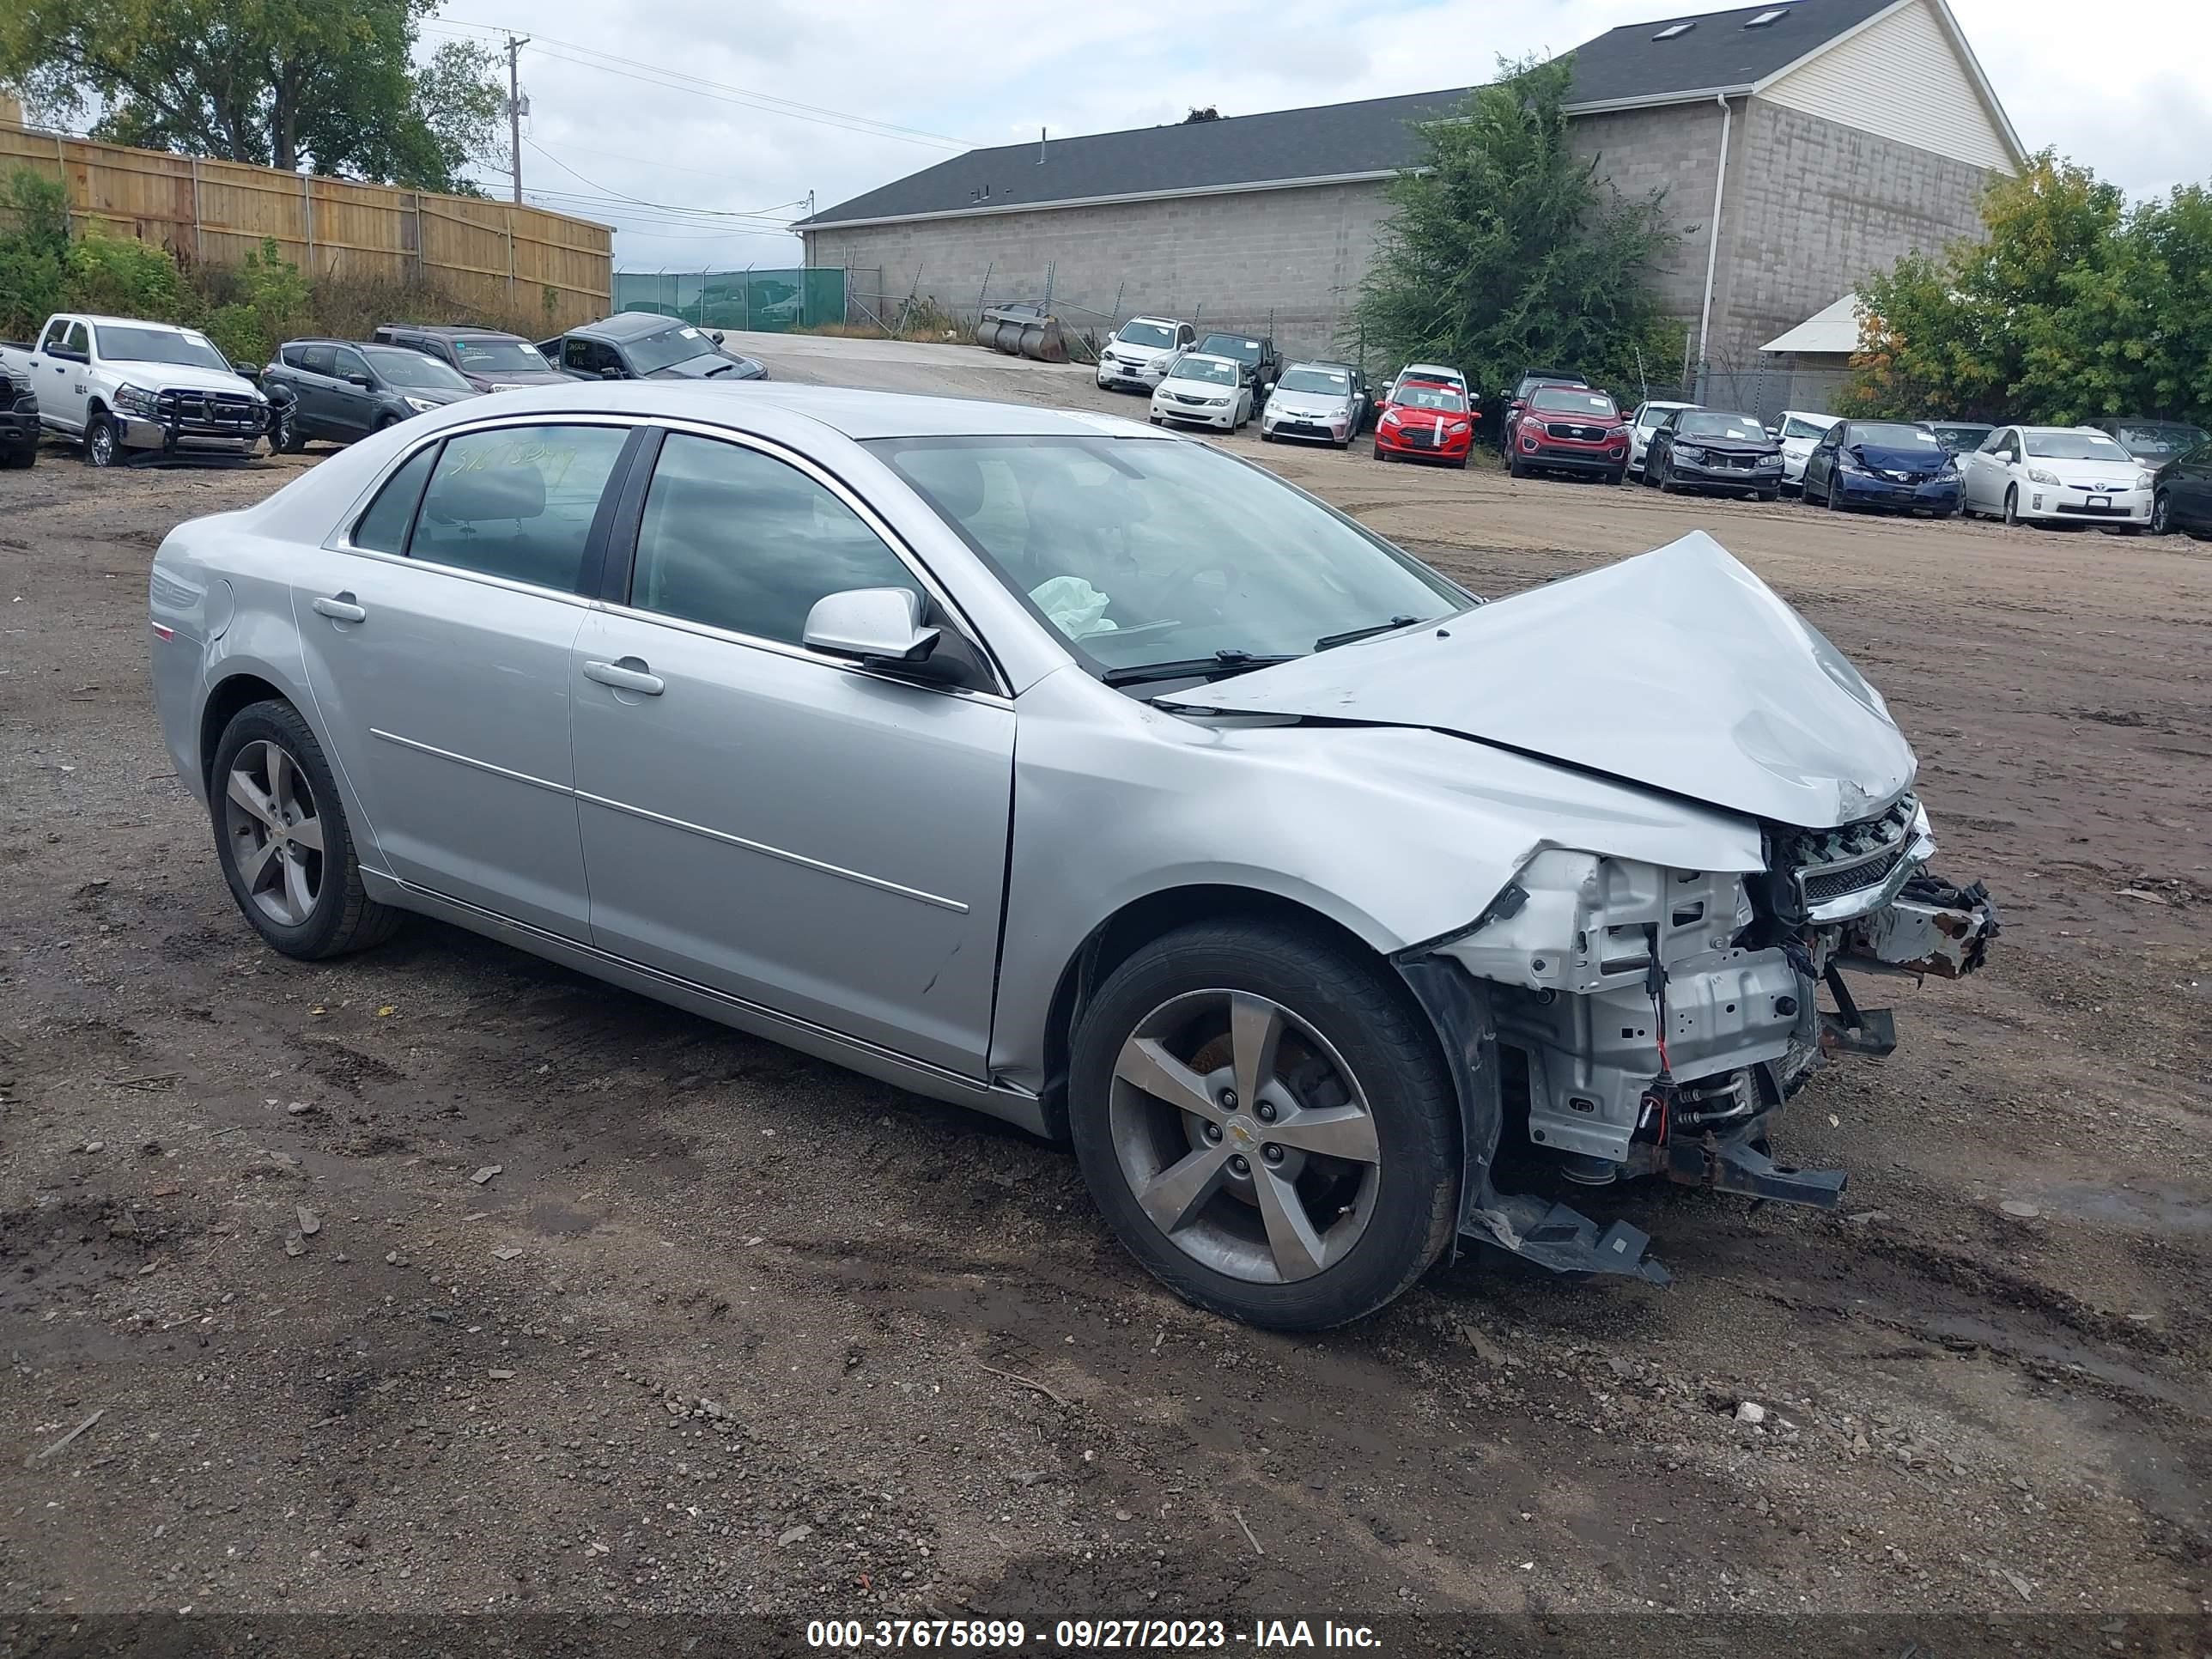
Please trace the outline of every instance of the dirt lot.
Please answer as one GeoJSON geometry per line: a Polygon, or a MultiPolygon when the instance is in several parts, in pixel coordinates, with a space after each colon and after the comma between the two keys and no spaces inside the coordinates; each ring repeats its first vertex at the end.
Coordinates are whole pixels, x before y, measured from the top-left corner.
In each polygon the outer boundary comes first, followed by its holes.
{"type": "MultiPolygon", "coordinates": [[[[1494,594],[1710,527],[1869,672],[1918,745],[1948,875],[1987,878],[2007,921],[1988,972],[1962,985],[1898,983],[1899,1054],[1823,1073],[1794,1106],[1785,1150],[1854,1171],[1844,1211],[1819,1214],[1669,1191],[1589,1204],[1649,1228],[1676,1285],[1565,1284],[1478,1258],[1443,1268],[1380,1318],[1320,1340],[1261,1335],[1194,1313],[1153,1286],[1105,1235],[1065,1153],[427,923],[374,954],[317,968],[273,956],[233,911],[201,814],[168,771],[145,689],[145,577],[153,547],[179,520],[259,497],[313,457],[226,474],[96,475],[59,450],[0,481],[0,1293],[10,1360],[0,1407],[0,1606],[9,1611],[757,1613],[785,1634],[818,1615],[1334,1615],[1382,1624],[1406,1652],[1504,1613],[1595,1645],[1598,1615],[1696,1615],[1894,1613],[2021,1650],[2198,1651],[2209,1602],[2212,1003],[2212,557],[2193,543],[1887,522],[1285,452],[1239,444],[1494,594]]],[[[1008,381],[1015,393],[1141,411],[1065,376],[1008,381]]],[[[856,365],[810,357],[793,377],[858,376],[856,365]]]]}

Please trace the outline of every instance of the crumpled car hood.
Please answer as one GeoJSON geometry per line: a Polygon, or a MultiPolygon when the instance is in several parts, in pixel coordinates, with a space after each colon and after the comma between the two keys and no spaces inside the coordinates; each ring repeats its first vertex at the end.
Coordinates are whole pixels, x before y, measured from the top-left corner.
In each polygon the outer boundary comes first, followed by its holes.
{"type": "Polygon", "coordinates": [[[1433,728],[1549,758],[1771,821],[1807,828],[1829,828],[1872,816],[1911,784],[1917,762],[1880,696],[1835,647],[1712,538],[1701,532],[1644,555],[1492,603],[1441,624],[1360,641],[1155,700],[1158,705],[1433,728]]]}

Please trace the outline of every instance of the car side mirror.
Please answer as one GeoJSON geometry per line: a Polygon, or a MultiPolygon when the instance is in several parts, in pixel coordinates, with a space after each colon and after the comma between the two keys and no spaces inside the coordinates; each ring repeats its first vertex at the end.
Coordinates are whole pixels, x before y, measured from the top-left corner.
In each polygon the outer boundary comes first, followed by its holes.
{"type": "Polygon", "coordinates": [[[368,375],[358,372],[349,372],[342,377],[346,383],[357,388],[364,390],[370,389],[371,382],[368,375]]]}
{"type": "Polygon", "coordinates": [[[725,336],[721,331],[709,331],[708,337],[713,343],[720,348],[724,343],[725,336]]]}
{"type": "Polygon", "coordinates": [[[927,659],[939,641],[940,629],[923,625],[923,597],[911,589],[889,587],[848,590],[826,595],[811,608],[802,641],[810,648],[863,662],[913,664],[927,659]]]}
{"type": "Polygon", "coordinates": [[[233,360],[231,365],[233,371],[243,377],[250,379],[255,378],[262,371],[255,366],[242,361],[233,360]]]}

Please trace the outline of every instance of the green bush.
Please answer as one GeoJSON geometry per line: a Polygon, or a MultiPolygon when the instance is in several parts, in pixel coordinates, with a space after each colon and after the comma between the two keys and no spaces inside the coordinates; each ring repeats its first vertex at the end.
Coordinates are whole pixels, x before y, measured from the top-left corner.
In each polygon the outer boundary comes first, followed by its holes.
{"type": "Polygon", "coordinates": [[[66,194],[62,185],[25,169],[12,173],[0,210],[0,335],[27,337],[52,313],[64,305],[64,262],[68,249],[66,194]]]}
{"type": "Polygon", "coordinates": [[[64,302],[59,308],[159,320],[179,320],[184,307],[185,289],[175,260],[163,247],[110,235],[95,229],[70,244],[64,258],[64,302]]]}

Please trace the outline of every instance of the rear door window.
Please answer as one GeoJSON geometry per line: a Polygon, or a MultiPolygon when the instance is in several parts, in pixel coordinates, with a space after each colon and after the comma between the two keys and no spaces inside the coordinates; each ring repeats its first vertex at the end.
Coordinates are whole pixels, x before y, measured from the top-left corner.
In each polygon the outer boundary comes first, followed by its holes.
{"type": "Polygon", "coordinates": [[[748,447],[678,433],[665,438],[646,500],[633,568],[630,604],[636,608],[786,644],[802,644],[805,622],[815,603],[829,594],[854,589],[898,587],[921,592],[917,580],[896,554],[836,494],[794,466],[748,447]]]}
{"type": "Polygon", "coordinates": [[[334,349],[329,344],[307,346],[301,349],[299,366],[307,372],[329,377],[334,374],[334,349]]]}
{"type": "Polygon", "coordinates": [[[410,557],[568,592],[579,591],[593,521],[628,438],[629,429],[614,426],[548,424],[495,428],[457,435],[444,445],[429,479],[407,549],[410,557]]]}
{"type": "Polygon", "coordinates": [[[393,474],[355,526],[351,538],[356,547],[396,555],[404,552],[410,531],[438,450],[434,444],[417,453],[393,474]]]}

